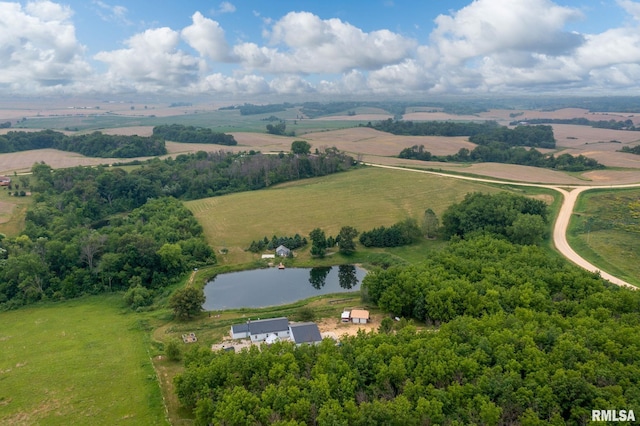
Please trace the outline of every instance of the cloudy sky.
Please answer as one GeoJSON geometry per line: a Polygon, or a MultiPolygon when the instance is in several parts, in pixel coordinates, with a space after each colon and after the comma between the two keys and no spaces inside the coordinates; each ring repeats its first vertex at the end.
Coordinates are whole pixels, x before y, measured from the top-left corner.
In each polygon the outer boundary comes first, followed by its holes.
{"type": "Polygon", "coordinates": [[[449,94],[537,94],[542,93],[592,95],[611,94],[640,95],[640,0],[456,0],[440,1],[418,0],[281,0],[179,1],[157,2],[138,0],[68,0],[64,1],[0,2],[0,98],[21,95],[50,95],[157,94],[183,96],[203,94],[231,98],[271,95],[294,96],[413,96],[449,94]]]}

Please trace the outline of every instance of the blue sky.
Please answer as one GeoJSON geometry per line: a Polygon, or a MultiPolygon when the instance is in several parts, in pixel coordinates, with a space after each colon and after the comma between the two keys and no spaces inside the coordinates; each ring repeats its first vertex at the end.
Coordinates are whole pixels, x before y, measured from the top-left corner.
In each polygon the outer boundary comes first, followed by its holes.
{"type": "Polygon", "coordinates": [[[210,95],[231,100],[257,97],[383,97],[440,95],[445,94],[506,95],[549,93],[583,95],[640,94],[640,0],[456,0],[446,1],[404,0],[299,1],[279,0],[270,3],[261,0],[153,2],[137,0],[88,0],[48,1],[0,2],[0,96],[35,95],[101,95],[105,94],[191,96],[210,95]]]}

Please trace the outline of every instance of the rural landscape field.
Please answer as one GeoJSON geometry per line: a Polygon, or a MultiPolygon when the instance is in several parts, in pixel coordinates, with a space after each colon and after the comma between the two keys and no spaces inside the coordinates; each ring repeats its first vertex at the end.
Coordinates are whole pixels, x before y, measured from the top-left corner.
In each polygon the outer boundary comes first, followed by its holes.
{"type": "MultiPolygon", "coordinates": [[[[541,246],[546,254],[559,260],[551,234],[563,197],[558,191],[587,186],[601,188],[581,194],[567,232],[571,246],[595,266],[639,286],[638,190],[613,188],[619,185],[640,184],[640,156],[620,150],[640,145],[639,131],[596,129],[583,125],[551,124],[557,145],[554,149],[539,149],[546,154],[581,156],[596,159],[604,168],[571,172],[531,166],[485,162],[424,161],[398,157],[401,150],[421,145],[433,155],[443,157],[477,147],[465,136],[418,136],[396,135],[375,129],[372,124],[394,118],[385,109],[363,106],[316,118],[305,118],[302,108],[293,106],[277,115],[295,134],[275,135],[264,131],[271,113],[244,116],[236,109],[218,109],[226,105],[211,103],[175,108],[165,104],[111,103],[70,99],[63,102],[1,105],[0,120],[16,123],[0,133],[51,129],[73,136],[99,131],[108,135],[151,137],[155,125],[174,124],[208,128],[233,135],[238,145],[222,146],[166,140],[167,153],[160,159],[183,157],[203,151],[242,154],[252,151],[282,157],[290,152],[295,141],[306,141],[312,154],[334,148],[353,157],[357,165],[348,171],[278,184],[261,189],[180,201],[194,216],[216,258],[215,264],[186,271],[173,284],[156,292],[152,305],[134,310],[123,301],[124,290],[84,296],[74,299],[43,300],[0,314],[0,419],[0,424],[194,424],[195,414],[180,403],[173,378],[185,371],[182,364],[167,358],[167,347],[176,342],[183,357],[221,342],[231,325],[249,318],[284,316],[303,319],[310,311],[325,332],[356,335],[357,327],[347,329],[338,319],[342,310],[357,306],[369,308],[375,321],[365,329],[375,332],[390,312],[356,294],[320,297],[286,306],[201,313],[190,319],[175,318],[167,303],[172,292],[185,287],[201,288],[218,273],[267,266],[260,253],[246,251],[253,240],[298,234],[307,238],[315,227],[334,237],[347,225],[365,231],[410,219],[420,223],[429,208],[441,219],[449,207],[463,201],[469,193],[499,194],[504,192],[544,202],[553,217],[545,224],[547,236],[541,246]],[[199,337],[196,344],[182,344],[181,335],[193,332],[199,337]]],[[[26,196],[14,196],[9,188],[0,189],[0,233],[13,240],[25,231],[26,212],[37,204],[32,165],[42,162],[55,170],[81,166],[128,170],[144,169],[147,158],[98,158],[50,148],[0,154],[0,173],[18,182],[21,175],[30,179],[26,196]]],[[[330,249],[326,257],[316,258],[308,246],[296,251],[295,257],[283,260],[287,267],[333,266],[353,262],[375,271],[382,265],[418,265],[444,251],[448,242],[438,238],[424,238],[411,246],[388,248],[367,248],[358,243],[356,252],[349,255],[330,249]]],[[[640,115],[565,108],[552,111],[495,109],[464,115],[443,112],[437,108],[408,108],[402,120],[420,122],[483,122],[488,120],[513,128],[513,116],[524,122],[535,119],[631,120],[640,127],[640,115]]],[[[414,321],[419,330],[431,329],[435,323],[414,321]]]]}

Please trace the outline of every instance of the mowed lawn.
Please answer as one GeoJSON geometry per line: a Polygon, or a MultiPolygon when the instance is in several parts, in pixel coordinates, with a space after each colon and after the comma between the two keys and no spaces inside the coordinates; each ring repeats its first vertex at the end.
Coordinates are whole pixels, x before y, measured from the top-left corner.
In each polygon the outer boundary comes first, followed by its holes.
{"type": "Polygon", "coordinates": [[[50,425],[167,425],[160,390],[148,353],[150,332],[143,329],[144,321],[140,322],[141,314],[122,313],[121,296],[110,295],[86,298],[62,303],[33,307],[0,313],[0,425],[23,425],[45,424],[50,425]]]}
{"type": "Polygon", "coordinates": [[[466,193],[477,191],[486,192],[496,192],[501,190],[493,186],[415,172],[369,168],[365,168],[328,176],[287,183],[264,190],[239,193],[186,202],[186,206],[191,210],[202,225],[209,242],[217,250],[225,248],[230,251],[226,257],[218,257],[224,262],[249,261],[257,256],[243,251],[250,245],[251,241],[274,236],[292,236],[297,233],[308,238],[310,231],[317,227],[323,229],[327,236],[337,234],[342,226],[353,226],[361,232],[375,227],[389,226],[408,217],[420,221],[426,209],[430,208],[440,217],[448,206],[463,199],[466,193]]]}

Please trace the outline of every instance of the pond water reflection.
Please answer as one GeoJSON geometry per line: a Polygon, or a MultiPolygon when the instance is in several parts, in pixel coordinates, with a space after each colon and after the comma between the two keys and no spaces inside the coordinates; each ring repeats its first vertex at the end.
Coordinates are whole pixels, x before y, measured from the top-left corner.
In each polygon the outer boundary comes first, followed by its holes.
{"type": "Polygon", "coordinates": [[[222,274],[207,283],[204,289],[206,300],[202,308],[209,311],[245,307],[264,307],[290,303],[318,295],[333,293],[359,291],[360,282],[366,274],[366,270],[350,265],[342,265],[337,267],[291,268],[281,270],[274,268],[253,270],[222,274]]]}

